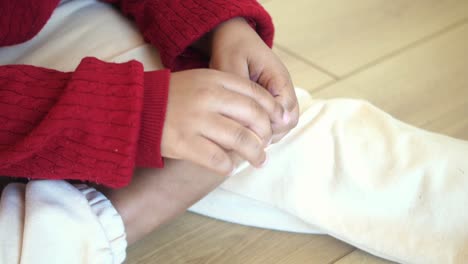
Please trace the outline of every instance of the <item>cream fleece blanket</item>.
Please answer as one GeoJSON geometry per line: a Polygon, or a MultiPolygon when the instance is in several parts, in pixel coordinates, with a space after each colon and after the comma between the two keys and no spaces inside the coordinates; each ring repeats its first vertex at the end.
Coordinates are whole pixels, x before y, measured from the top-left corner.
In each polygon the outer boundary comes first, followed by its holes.
{"type": "MultiPolygon", "coordinates": [[[[298,96],[301,100],[302,114],[298,127],[278,144],[268,147],[269,162],[267,166],[259,170],[240,163],[237,173],[228,179],[224,184],[190,209],[195,212],[237,223],[297,232],[316,233],[326,233],[376,255],[404,263],[465,263],[468,258],[468,214],[465,205],[468,201],[468,142],[423,131],[398,121],[367,102],[347,99],[313,100],[304,91],[298,90],[298,96]]],[[[67,2],[58,8],[44,30],[35,38],[27,43],[13,47],[0,49],[0,64],[25,63],[72,71],[83,56],[91,55],[109,61],[123,61],[134,59],[142,61],[148,71],[161,67],[155,50],[144,42],[136,29],[116,11],[108,6],[91,0],[67,2]]]]}

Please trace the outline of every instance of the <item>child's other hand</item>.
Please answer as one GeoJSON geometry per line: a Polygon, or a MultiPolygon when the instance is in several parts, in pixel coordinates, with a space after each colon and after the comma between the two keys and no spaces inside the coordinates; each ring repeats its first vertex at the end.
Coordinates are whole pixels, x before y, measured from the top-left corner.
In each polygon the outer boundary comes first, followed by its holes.
{"type": "Polygon", "coordinates": [[[231,151],[247,160],[256,167],[260,166],[266,159],[265,148],[272,138],[271,119],[278,123],[283,115],[283,108],[263,87],[247,79],[231,74],[209,69],[200,69],[173,73],[171,79],[165,125],[163,131],[161,150],[163,156],[168,158],[188,160],[224,175],[229,174],[234,168],[233,161],[227,153],[231,151]]]}
{"type": "Polygon", "coordinates": [[[278,122],[273,122],[272,126],[273,132],[273,142],[277,142],[288,133],[291,129],[297,125],[299,114],[299,108],[293,85],[288,71],[280,60],[243,18],[234,18],[220,25],[212,32],[211,41],[211,55],[210,68],[238,75],[256,82],[267,89],[283,107],[285,111],[285,115],[282,121],[278,122]]]}

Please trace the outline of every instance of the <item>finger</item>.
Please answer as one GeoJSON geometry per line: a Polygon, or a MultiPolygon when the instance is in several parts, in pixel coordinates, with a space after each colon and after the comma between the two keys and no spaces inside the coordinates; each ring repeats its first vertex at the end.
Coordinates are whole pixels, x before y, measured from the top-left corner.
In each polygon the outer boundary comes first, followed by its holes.
{"type": "Polygon", "coordinates": [[[206,124],[210,123],[209,127],[202,128],[202,135],[227,150],[232,150],[255,166],[260,166],[264,161],[266,157],[265,151],[264,149],[265,145],[255,133],[249,129],[226,117],[219,115],[221,116],[215,116],[206,124]]]}
{"type": "Polygon", "coordinates": [[[274,144],[278,142],[282,139],[287,135],[289,131],[286,132],[285,132],[278,134],[274,134],[272,137],[272,142],[270,143],[274,144]]]}
{"type": "Polygon", "coordinates": [[[276,101],[284,107],[284,112],[282,120],[280,122],[276,122],[272,125],[274,134],[278,134],[286,132],[292,128],[297,124],[298,116],[298,104],[297,99],[293,85],[288,72],[282,66],[274,69],[265,69],[265,71],[258,80],[260,84],[265,86],[270,93],[274,96],[276,101]]]}
{"type": "Polygon", "coordinates": [[[272,131],[271,124],[268,114],[263,107],[251,98],[231,91],[226,90],[218,96],[217,104],[213,106],[216,112],[228,117],[249,128],[256,134],[265,145],[271,140],[272,131]]]}
{"type": "Polygon", "coordinates": [[[295,107],[292,112],[287,112],[287,119],[285,119],[283,123],[273,123],[272,126],[273,135],[275,135],[289,132],[290,130],[296,126],[299,120],[299,107],[295,107]]]}
{"type": "Polygon", "coordinates": [[[285,67],[279,61],[275,61],[272,65],[264,69],[261,75],[258,80],[258,83],[267,89],[283,107],[286,112],[291,112],[297,105],[297,99],[292,81],[289,73],[285,67]]]}
{"type": "Polygon", "coordinates": [[[297,126],[299,119],[299,107],[296,107],[291,113],[291,121],[286,125],[288,126],[279,127],[275,127],[275,124],[272,125],[273,134],[271,140],[272,144],[276,143],[283,139],[293,128],[297,126]]]}
{"type": "Polygon", "coordinates": [[[281,122],[283,115],[283,109],[281,105],[277,102],[265,88],[256,83],[245,78],[240,78],[236,76],[229,74],[226,79],[230,81],[224,82],[224,88],[251,98],[263,107],[268,114],[271,121],[276,122],[281,122]]]}
{"type": "Polygon", "coordinates": [[[231,150],[227,152],[233,162],[233,163],[236,169],[243,161],[245,161],[246,160],[239,155],[239,154],[231,150]]]}
{"type": "Polygon", "coordinates": [[[190,145],[186,148],[187,152],[183,154],[185,154],[186,159],[222,175],[227,175],[231,173],[234,169],[232,160],[231,159],[224,149],[219,146],[213,142],[201,136],[197,136],[194,140],[191,140],[190,145]]]}

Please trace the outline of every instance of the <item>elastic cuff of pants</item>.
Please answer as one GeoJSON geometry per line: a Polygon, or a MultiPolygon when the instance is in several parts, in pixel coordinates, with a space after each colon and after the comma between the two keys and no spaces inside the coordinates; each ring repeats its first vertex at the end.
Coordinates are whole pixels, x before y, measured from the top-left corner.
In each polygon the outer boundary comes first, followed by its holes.
{"type": "Polygon", "coordinates": [[[95,189],[83,184],[78,184],[74,186],[84,195],[88,202],[91,209],[98,219],[109,242],[109,247],[113,255],[113,264],[118,264],[123,263],[126,257],[126,253],[127,243],[124,223],[121,217],[110,201],[101,193],[95,189]]]}

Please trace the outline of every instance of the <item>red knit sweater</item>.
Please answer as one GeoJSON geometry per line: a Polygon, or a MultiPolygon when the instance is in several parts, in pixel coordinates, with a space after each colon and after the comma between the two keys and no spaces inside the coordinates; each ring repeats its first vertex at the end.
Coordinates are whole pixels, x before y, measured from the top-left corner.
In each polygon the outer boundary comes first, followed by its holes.
{"type": "MultiPolygon", "coordinates": [[[[62,72],[50,69],[25,65],[0,65],[0,175],[38,179],[74,179],[93,182],[113,187],[121,187],[128,184],[135,166],[150,167],[163,167],[160,149],[169,85],[170,71],[207,66],[207,59],[189,46],[220,23],[234,17],[241,16],[252,21],[257,31],[268,45],[272,45],[273,29],[271,19],[261,6],[254,0],[106,0],[117,6],[126,15],[135,21],[146,40],[158,48],[163,62],[169,70],[143,72],[142,64],[136,61],[120,64],[102,62],[95,58],[84,58],[74,72],[62,72]]],[[[14,45],[31,39],[41,30],[58,4],[59,0],[0,0],[0,46],[14,45]]]]}

